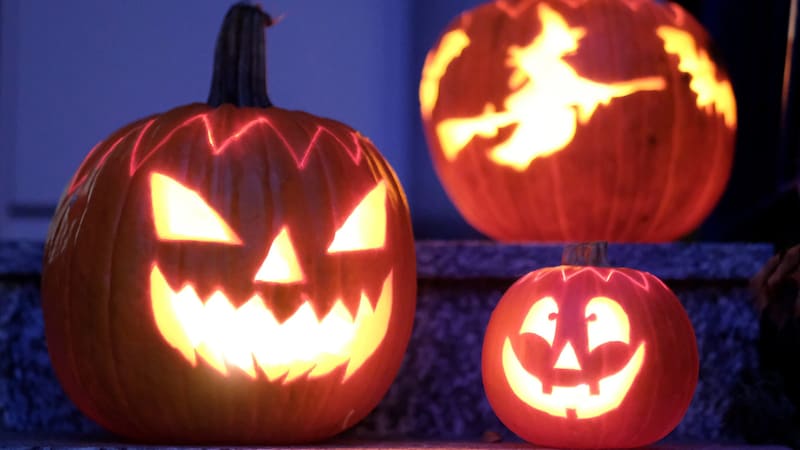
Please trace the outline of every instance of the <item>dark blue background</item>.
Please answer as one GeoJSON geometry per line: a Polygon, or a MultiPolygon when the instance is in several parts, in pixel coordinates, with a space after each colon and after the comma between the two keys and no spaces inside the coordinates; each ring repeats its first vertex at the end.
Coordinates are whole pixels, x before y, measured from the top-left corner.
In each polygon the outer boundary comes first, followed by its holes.
{"type": "MultiPolygon", "coordinates": [[[[0,237],[28,236],[42,239],[60,189],[90,148],[117,128],[140,117],[193,101],[204,101],[209,84],[214,38],[226,9],[233,1],[127,1],[79,0],[75,2],[2,0],[0,11],[3,26],[0,70],[0,206],[7,208],[0,216],[0,237]],[[36,231],[14,233],[29,226],[36,231]]],[[[464,222],[449,201],[433,171],[420,123],[417,90],[424,57],[445,27],[460,12],[483,2],[476,0],[342,0],[264,0],[265,10],[286,14],[285,21],[268,32],[270,95],[279,106],[304,110],[346,122],[371,137],[397,171],[410,199],[416,235],[418,239],[482,237],[464,222]]],[[[787,30],[791,0],[748,1],[740,0],[680,0],[708,29],[717,42],[717,52],[728,68],[738,102],[739,126],[733,174],[723,200],[702,227],[686,239],[710,241],[767,241],[782,247],[800,241],[800,211],[796,183],[800,145],[798,138],[798,45],[794,49],[794,71],[788,96],[784,99],[787,30]]]]}

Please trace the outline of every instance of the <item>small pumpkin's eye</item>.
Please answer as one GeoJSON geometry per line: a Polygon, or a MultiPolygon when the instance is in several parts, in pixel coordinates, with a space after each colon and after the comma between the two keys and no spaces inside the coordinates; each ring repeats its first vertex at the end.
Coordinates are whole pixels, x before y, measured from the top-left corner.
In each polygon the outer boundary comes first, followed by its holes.
{"type": "Polygon", "coordinates": [[[585,309],[585,317],[587,321],[587,330],[589,351],[592,351],[601,345],[610,342],[622,342],[629,345],[630,335],[630,326],[628,317],[623,308],[615,301],[607,297],[593,297],[588,303],[585,309]]]}
{"type": "Polygon", "coordinates": [[[150,178],[151,200],[155,228],[158,239],[166,241],[187,241],[210,242],[237,245],[242,243],[240,239],[227,223],[220,216],[198,193],[190,189],[168,176],[158,173],[153,173],[150,178]]]}
{"type": "Polygon", "coordinates": [[[385,181],[381,181],[366,195],[351,213],[340,228],[336,232],[332,242],[327,249],[327,253],[335,253],[383,248],[385,244],[387,220],[386,215],[386,202],[387,190],[385,181]]]}
{"type": "Polygon", "coordinates": [[[544,297],[532,305],[521,327],[520,333],[532,333],[541,337],[552,346],[555,336],[558,314],[559,310],[558,305],[554,298],[550,297],[544,297]]]}

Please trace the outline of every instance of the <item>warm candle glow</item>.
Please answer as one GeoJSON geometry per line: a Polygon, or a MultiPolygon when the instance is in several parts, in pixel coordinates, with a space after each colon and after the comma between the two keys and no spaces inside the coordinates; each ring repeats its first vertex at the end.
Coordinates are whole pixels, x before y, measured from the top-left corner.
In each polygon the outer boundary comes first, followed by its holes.
{"type": "Polygon", "coordinates": [[[727,128],[735,129],[737,122],[737,116],[736,103],[732,87],[728,79],[718,80],[716,65],[710,58],[706,50],[698,47],[692,35],[686,31],[667,26],[662,26],[657,28],[657,34],[664,42],[664,48],[666,52],[678,56],[679,60],[678,69],[682,72],[689,74],[691,78],[689,85],[690,89],[697,95],[696,103],[698,107],[710,115],[717,114],[723,116],[727,128]]]}
{"type": "Polygon", "coordinates": [[[384,247],[386,238],[386,197],[387,191],[386,184],[382,181],[365,196],[347,218],[343,224],[336,232],[334,238],[327,251],[329,253],[377,249],[384,247]]]}
{"type": "Polygon", "coordinates": [[[236,234],[212,207],[196,192],[185,187],[174,179],[159,173],[153,173],[150,180],[151,192],[151,201],[156,232],[159,239],[169,241],[200,241],[230,244],[241,244],[241,240],[236,234]]]}
{"type": "Polygon", "coordinates": [[[578,124],[585,124],[590,120],[600,105],[608,105],[612,100],[642,91],[664,90],[666,85],[664,77],[654,76],[604,83],[581,76],[563,57],[578,51],[580,40],[588,33],[584,27],[571,27],[563,17],[545,3],[540,3],[537,9],[542,28],[531,43],[523,47],[513,46],[508,49],[508,63],[514,70],[507,84],[513,92],[505,99],[502,110],[497,110],[494,104],[487,103],[482,113],[478,116],[445,119],[439,123],[436,130],[445,157],[452,161],[475,137],[494,138],[502,128],[514,125],[514,130],[506,140],[493,148],[488,157],[495,162],[522,172],[537,158],[545,157],[562,150],[574,139],[578,124]]]}
{"type": "Polygon", "coordinates": [[[237,309],[222,291],[217,290],[204,302],[190,284],[175,293],[156,264],[151,271],[150,284],[152,307],[158,328],[163,338],[191,364],[196,366],[198,356],[223,375],[229,375],[229,368],[236,367],[252,378],[257,378],[257,367],[271,382],[283,378],[282,383],[288,383],[305,375],[310,378],[320,377],[346,365],[342,383],[352,376],[379,347],[387,332],[392,306],[392,273],[386,277],[374,310],[368,297],[363,292],[354,318],[339,299],[324,317],[318,319],[310,302],[306,301],[285,321],[279,322],[258,293],[237,309]]]}

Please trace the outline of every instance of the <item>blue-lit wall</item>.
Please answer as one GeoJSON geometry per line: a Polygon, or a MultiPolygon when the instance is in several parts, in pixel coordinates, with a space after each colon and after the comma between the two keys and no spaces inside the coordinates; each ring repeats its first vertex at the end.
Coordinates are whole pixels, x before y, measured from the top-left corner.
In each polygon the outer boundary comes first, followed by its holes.
{"type": "MultiPolygon", "coordinates": [[[[112,131],[138,117],[206,98],[215,36],[224,13],[233,0],[144,0],[118,1],[96,0],[1,0],[0,9],[0,238],[42,238],[59,192],[88,150],[112,131]]],[[[434,173],[423,136],[418,111],[417,88],[425,55],[445,26],[461,11],[476,6],[481,0],[263,0],[264,8],[286,18],[268,33],[270,96],[279,105],[337,119],[356,127],[376,143],[399,174],[409,196],[418,238],[473,238],[481,236],[463,221],[447,198],[434,173]]],[[[792,181],[797,176],[798,134],[798,71],[795,66],[793,90],[783,102],[786,35],[790,0],[776,0],[759,4],[727,0],[680,0],[716,37],[720,56],[727,62],[739,105],[739,131],[735,164],[729,188],[714,214],[691,238],[706,240],[773,240],[780,244],[800,241],[800,207],[792,181]],[[787,105],[785,128],[780,128],[783,104],[787,105]]]]}
{"type": "MultiPolygon", "coordinates": [[[[208,0],[152,0],[118,1],[96,0],[58,1],[2,0],[0,106],[2,117],[0,156],[0,203],[12,208],[0,225],[0,237],[44,237],[48,209],[56,203],[59,193],[90,148],[113,131],[135,119],[187,103],[205,101],[209,90],[213,50],[221,21],[232,1],[208,0]]],[[[268,31],[269,87],[272,101],[283,108],[304,110],[346,122],[371,138],[386,156],[406,185],[410,184],[409,128],[417,102],[410,80],[408,41],[410,3],[403,1],[348,0],[344,1],[268,0],[262,6],[276,15],[285,15],[281,23],[268,31]]]]}

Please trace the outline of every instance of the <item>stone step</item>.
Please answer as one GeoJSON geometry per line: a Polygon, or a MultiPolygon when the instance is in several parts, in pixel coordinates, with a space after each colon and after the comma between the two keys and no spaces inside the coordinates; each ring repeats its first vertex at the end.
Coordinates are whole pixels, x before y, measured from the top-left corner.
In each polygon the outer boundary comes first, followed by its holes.
{"type": "MultiPolygon", "coordinates": [[[[561,245],[525,244],[501,244],[489,242],[429,241],[417,243],[419,293],[415,327],[401,371],[383,401],[366,419],[346,434],[346,438],[375,440],[394,439],[477,441],[489,430],[511,440],[515,437],[497,420],[484,396],[480,374],[480,358],[483,333],[491,312],[501,295],[517,278],[534,269],[560,264],[561,245]]],[[[629,267],[654,273],[675,291],[688,312],[696,332],[701,363],[699,383],[691,405],[683,421],[664,442],[743,442],[749,426],[762,427],[765,420],[778,420],[749,412],[756,390],[758,319],[747,283],[774,251],[769,244],[672,243],[668,244],[610,244],[609,259],[612,265],[629,267]]],[[[39,243],[0,242],[0,431],[20,433],[97,433],[99,428],[75,409],[54,377],[45,346],[38,288],[42,249],[39,243]]],[[[776,418],[789,410],[784,398],[774,400],[776,418]]]]}
{"type": "MultiPolygon", "coordinates": [[[[542,447],[536,447],[524,442],[492,442],[427,440],[423,441],[393,440],[388,441],[380,440],[334,439],[330,442],[308,446],[293,446],[292,450],[338,449],[415,450],[419,449],[432,450],[546,450],[542,447]]],[[[172,450],[176,447],[144,446],[112,439],[50,436],[30,435],[20,433],[3,435],[0,431],[0,447],[9,450],[69,449],[96,450],[172,450]]],[[[666,450],[789,450],[789,447],[768,445],[751,445],[731,444],[727,445],[687,443],[667,444],[663,443],[639,449],[666,450]]],[[[179,450],[225,450],[225,447],[183,447],[179,450]]],[[[236,447],[243,450],[249,447],[236,447]]]]}

